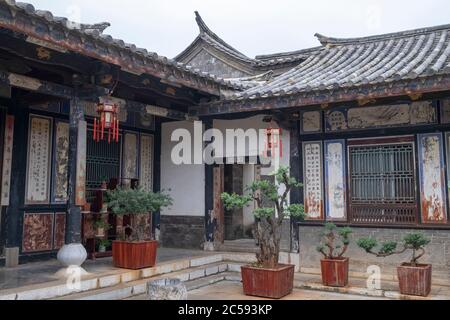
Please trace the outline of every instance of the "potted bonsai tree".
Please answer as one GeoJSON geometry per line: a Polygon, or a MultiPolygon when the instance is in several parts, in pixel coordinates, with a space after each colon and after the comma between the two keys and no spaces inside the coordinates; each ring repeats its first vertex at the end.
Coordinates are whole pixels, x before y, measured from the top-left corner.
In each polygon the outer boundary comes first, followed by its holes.
{"type": "Polygon", "coordinates": [[[143,221],[142,217],[147,218],[149,213],[157,211],[172,204],[172,198],[167,194],[160,192],[155,193],[145,191],[140,188],[135,189],[118,187],[120,188],[107,192],[107,200],[108,206],[113,214],[120,215],[129,215],[130,219],[130,225],[128,226],[129,234],[123,233],[121,236],[122,240],[113,241],[112,248],[114,266],[129,269],[138,269],[155,266],[158,242],[151,239],[150,232],[147,231],[149,226],[143,221]]]}
{"type": "Polygon", "coordinates": [[[350,242],[349,236],[352,232],[352,229],[348,227],[338,228],[334,223],[325,223],[325,229],[322,235],[322,241],[316,250],[323,255],[324,259],[321,260],[321,271],[323,284],[327,286],[340,287],[345,287],[348,283],[348,279],[349,259],[344,256],[350,242]]]}
{"type": "Polygon", "coordinates": [[[285,167],[280,167],[273,175],[275,179],[275,183],[265,180],[257,180],[247,187],[249,195],[241,195],[225,193],[221,195],[225,207],[229,210],[243,207],[247,205],[252,201],[256,201],[256,208],[253,213],[256,219],[254,226],[253,233],[259,245],[259,251],[256,256],[258,261],[254,264],[241,267],[242,277],[244,292],[247,295],[272,298],[280,298],[292,292],[293,287],[294,265],[289,265],[279,264],[279,259],[282,221],[287,217],[291,216],[300,218],[304,218],[304,208],[302,204],[288,204],[287,197],[290,191],[294,188],[298,188],[303,185],[294,178],[289,176],[289,168],[285,167]]]}
{"type": "Polygon", "coordinates": [[[400,293],[408,295],[427,296],[431,292],[432,272],[432,266],[429,264],[419,264],[418,261],[425,253],[424,247],[431,241],[422,233],[416,232],[414,233],[410,233],[404,236],[402,242],[402,247],[397,250],[398,244],[394,241],[387,241],[379,245],[377,240],[372,238],[362,238],[357,241],[358,246],[365,250],[367,253],[372,254],[378,257],[386,257],[396,254],[400,254],[408,250],[412,251],[411,260],[397,267],[397,272],[399,283],[400,293]],[[378,250],[374,249],[378,247],[378,250]]]}

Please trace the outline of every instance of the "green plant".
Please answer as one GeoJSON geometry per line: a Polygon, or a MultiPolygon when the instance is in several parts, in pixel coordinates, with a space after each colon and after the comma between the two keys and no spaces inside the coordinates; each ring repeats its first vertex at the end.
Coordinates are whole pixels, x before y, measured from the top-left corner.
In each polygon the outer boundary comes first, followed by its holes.
{"type": "Polygon", "coordinates": [[[110,229],[111,228],[110,224],[106,222],[106,221],[102,219],[99,219],[94,222],[94,227],[96,230],[100,229],[104,229],[106,231],[110,229]]]}
{"type": "Polygon", "coordinates": [[[368,253],[374,255],[378,257],[385,257],[396,254],[400,254],[408,250],[412,250],[412,256],[410,262],[411,266],[417,266],[418,261],[425,253],[425,247],[430,241],[423,233],[419,232],[413,232],[415,233],[410,233],[404,236],[402,240],[402,248],[397,251],[398,243],[394,241],[387,241],[379,244],[377,240],[372,238],[363,238],[358,240],[357,245],[368,253]],[[378,246],[379,250],[375,250],[378,246]]]}
{"type": "Polygon", "coordinates": [[[337,228],[336,224],[330,223],[326,223],[322,234],[322,240],[320,244],[316,249],[323,255],[325,259],[338,259],[342,258],[344,254],[347,250],[350,240],[349,235],[353,232],[351,228],[347,227],[337,228]],[[335,244],[339,237],[340,244],[335,244]]]}
{"type": "Polygon", "coordinates": [[[107,239],[100,239],[98,242],[99,247],[105,247],[105,248],[111,245],[111,241],[107,239]]]}
{"type": "Polygon", "coordinates": [[[302,184],[294,178],[289,176],[289,167],[280,167],[273,175],[275,179],[275,183],[265,180],[257,180],[250,184],[246,189],[250,195],[241,195],[225,193],[221,195],[225,208],[229,210],[235,209],[239,209],[247,205],[252,201],[256,201],[256,208],[253,212],[256,219],[253,230],[254,237],[258,240],[259,250],[257,254],[257,265],[266,268],[276,268],[279,258],[281,234],[281,228],[284,218],[290,216],[303,219],[305,215],[303,204],[287,204],[287,198],[289,193],[292,189],[302,187],[302,184]]]}
{"type": "MultiPolygon", "coordinates": [[[[158,211],[162,208],[170,206],[173,200],[169,195],[162,192],[148,192],[140,188],[136,189],[126,188],[119,188],[106,192],[106,202],[112,213],[118,215],[130,215],[131,224],[127,227],[131,230],[131,233],[127,240],[134,241],[140,241],[145,240],[145,224],[139,222],[135,215],[143,215],[158,211]]],[[[123,235],[122,238],[128,238],[123,235]]]]}

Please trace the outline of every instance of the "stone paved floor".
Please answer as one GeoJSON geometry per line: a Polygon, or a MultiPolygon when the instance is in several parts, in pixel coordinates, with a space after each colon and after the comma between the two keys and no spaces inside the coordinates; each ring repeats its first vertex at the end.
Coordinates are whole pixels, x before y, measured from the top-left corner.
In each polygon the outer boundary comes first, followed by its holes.
{"type": "MultiPolygon", "coordinates": [[[[0,267],[0,290],[8,289],[43,283],[60,279],[56,274],[62,267],[56,259],[52,259],[44,262],[36,262],[24,264],[16,268],[8,268],[0,267]]],[[[214,253],[197,250],[176,249],[166,248],[158,248],[157,262],[164,262],[196,256],[200,256],[214,254],[214,253]]],[[[104,259],[91,260],[87,260],[83,266],[86,271],[90,273],[98,273],[119,270],[112,266],[112,258],[102,258],[104,259]]]]}
{"type": "MultiPolygon", "coordinates": [[[[241,282],[223,281],[212,285],[193,290],[188,293],[188,300],[264,300],[263,298],[247,296],[243,294],[241,282]]],[[[344,294],[308,290],[294,289],[292,294],[291,294],[281,299],[284,300],[381,300],[381,298],[367,297],[358,295],[344,294]]]]}

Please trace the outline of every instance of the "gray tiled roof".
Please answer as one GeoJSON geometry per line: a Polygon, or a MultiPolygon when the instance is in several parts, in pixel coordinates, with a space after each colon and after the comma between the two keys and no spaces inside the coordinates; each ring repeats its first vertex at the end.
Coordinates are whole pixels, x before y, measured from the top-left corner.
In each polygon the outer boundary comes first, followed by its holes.
{"type": "Polygon", "coordinates": [[[350,87],[370,84],[385,83],[401,80],[413,79],[440,74],[450,74],[450,24],[434,27],[368,37],[348,39],[339,39],[316,35],[323,46],[307,51],[298,51],[302,54],[307,54],[307,59],[291,70],[268,82],[239,93],[234,94],[230,99],[248,99],[275,96],[281,96],[310,91],[350,87]]]}
{"type": "Polygon", "coordinates": [[[291,63],[303,60],[306,58],[307,49],[303,51],[289,52],[279,54],[267,55],[263,55],[251,58],[242,53],[227,43],[213,32],[206,24],[198,12],[195,10],[196,20],[197,24],[200,30],[200,33],[197,38],[193,41],[191,45],[174,58],[177,60],[182,56],[200,39],[207,43],[207,44],[224,53],[253,67],[263,67],[276,66],[282,64],[291,63]]]}
{"type": "MultiPolygon", "coordinates": [[[[109,35],[103,33],[103,29],[110,25],[107,23],[103,23],[103,26],[96,27],[73,22],[63,17],[54,16],[50,11],[38,10],[31,4],[20,2],[13,0],[0,0],[0,4],[5,3],[11,10],[23,12],[32,19],[43,19],[46,24],[61,27],[66,30],[63,34],[67,39],[69,32],[78,32],[80,36],[93,38],[103,45],[115,47],[128,52],[130,56],[137,55],[144,58],[166,66],[178,72],[185,72],[205,81],[210,81],[229,88],[236,89],[242,89],[238,82],[229,82],[212,74],[210,74],[183,64],[172,59],[169,59],[154,52],[150,52],[143,48],[138,48],[136,45],[127,43],[120,39],[116,39],[109,35]]],[[[66,40],[61,38],[61,41],[66,40]]]]}

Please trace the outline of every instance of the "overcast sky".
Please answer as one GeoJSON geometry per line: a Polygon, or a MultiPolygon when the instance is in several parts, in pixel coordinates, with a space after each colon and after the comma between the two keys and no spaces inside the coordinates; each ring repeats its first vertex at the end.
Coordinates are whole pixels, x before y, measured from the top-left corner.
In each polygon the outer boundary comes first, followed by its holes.
{"type": "Polygon", "coordinates": [[[313,35],[317,32],[328,36],[339,37],[350,37],[371,35],[450,23],[450,6],[448,0],[312,0],[305,1],[301,0],[57,0],[21,0],[32,3],[37,9],[52,11],[55,15],[68,17],[86,23],[108,21],[113,25],[104,32],[113,36],[168,57],[172,58],[189,45],[198,34],[193,11],[198,10],[209,27],[223,39],[238,50],[251,57],[255,55],[297,50],[319,45],[313,35]]]}

